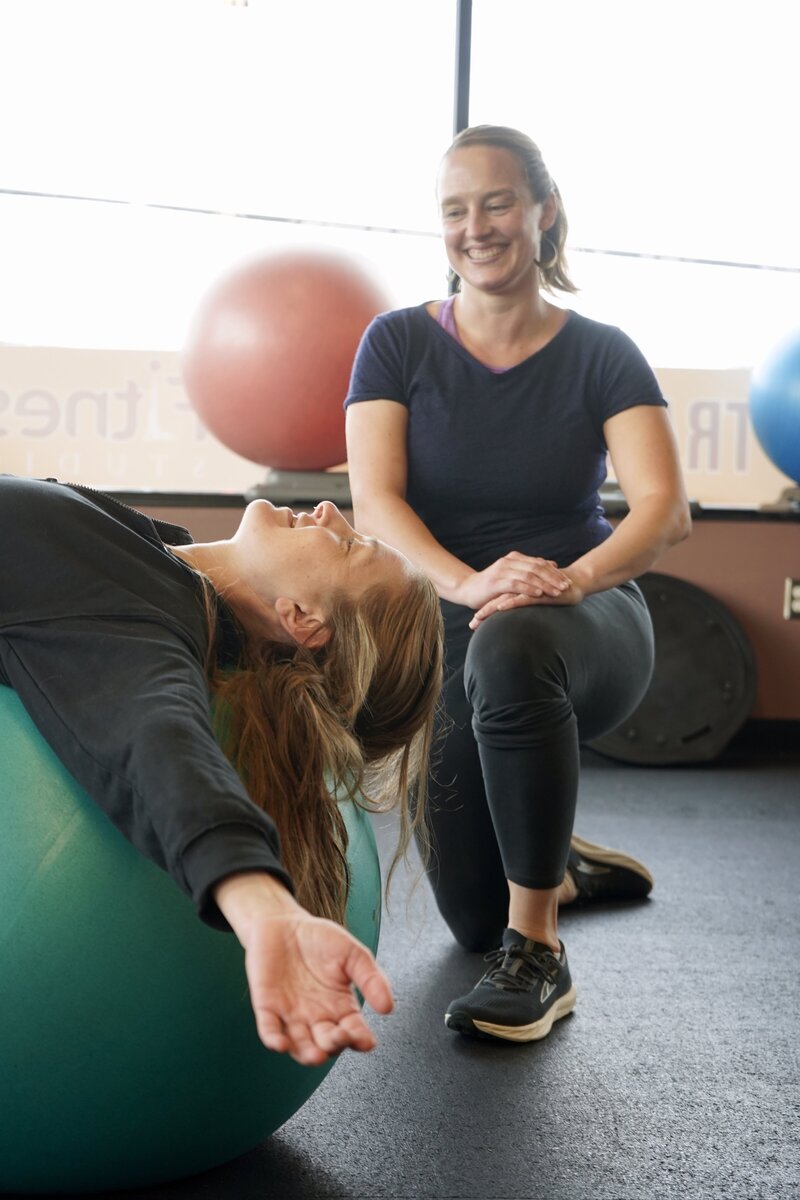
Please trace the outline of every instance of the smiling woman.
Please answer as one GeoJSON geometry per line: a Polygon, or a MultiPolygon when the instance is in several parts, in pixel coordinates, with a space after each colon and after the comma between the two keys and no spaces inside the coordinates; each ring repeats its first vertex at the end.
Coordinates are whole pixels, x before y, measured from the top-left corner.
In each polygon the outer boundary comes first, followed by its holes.
{"type": "Polygon", "coordinates": [[[357,524],[397,546],[434,580],[446,615],[448,676],[443,690],[449,718],[438,777],[453,785],[437,787],[430,815],[438,851],[431,879],[441,913],[467,950],[489,950],[493,966],[472,992],[451,1002],[445,1020],[456,1032],[522,1042],[542,1037],[574,1006],[576,993],[557,927],[558,907],[580,898],[618,899],[647,895],[653,882],[648,869],[629,855],[573,839],[581,741],[618,724],[637,704],[648,684],[653,650],[648,612],[634,579],[689,530],[688,510],[663,396],[643,355],[622,332],[552,303],[543,292],[574,291],[563,257],[567,226],[564,205],[536,144],[522,132],[502,126],[478,126],[461,132],[442,157],[437,184],[445,249],[460,286],[456,295],[376,317],[362,340],[348,395],[347,429],[350,481],[357,524]],[[605,478],[609,451],[630,512],[614,531],[605,518],[598,490],[605,478]]]}
{"type": "Polygon", "coordinates": [[[376,1044],[351,990],[354,984],[380,1012],[391,1009],[390,987],[368,951],[340,926],[348,894],[345,825],[330,787],[367,794],[366,804],[398,805],[405,844],[425,805],[410,813],[409,788],[427,758],[441,675],[441,618],[433,585],[398,553],[359,536],[330,502],[300,516],[258,500],[249,506],[233,539],[195,545],[186,530],[154,521],[89,488],[0,475],[0,520],[7,533],[0,544],[0,682],[14,688],[36,725],[70,772],[138,850],[169,873],[209,926],[234,931],[243,945],[259,1034],[267,1047],[318,1064],[345,1047],[366,1050],[376,1044]],[[211,695],[227,709],[224,754],[211,729],[211,695]]]}
{"type": "MultiPolygon", "coordinates": [[[[517,268],[523,288],[530,287],[530,272],[537,267],[544,289],[576,292],[567,272],[564,255],[568,226],[560,195],[536,146],[514,130],[507,130],[504,138],[491,145],[472,138],[467,130],[442,161],[437,184],[445,245],[458,291],[464,271],[473,267],[502,265],[506,273],[517,268]]],[[[490,277],[483,277],[483,286],[489,286],[490,277]]]]}

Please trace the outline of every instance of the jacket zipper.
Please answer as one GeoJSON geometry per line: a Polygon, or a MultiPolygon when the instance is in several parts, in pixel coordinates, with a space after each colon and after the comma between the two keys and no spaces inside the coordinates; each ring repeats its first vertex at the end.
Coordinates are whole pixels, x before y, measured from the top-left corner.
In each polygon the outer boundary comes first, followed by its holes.
{"type": "MultiPolygon", "coordinates": [[[[67,481],[66,485],[80,492],[88,493],[100,497],[125,511],[138,516],[142,516],[151,521],[155,527],[165,531],[169,529],[183,529],[186,533],[190,532],[182,526],[153,517],[147,517],[147,515],[100,490],[84,484],[79,484],[67,481]]],[[[51,482],[62,482],[52,478],[51,482]]]]}

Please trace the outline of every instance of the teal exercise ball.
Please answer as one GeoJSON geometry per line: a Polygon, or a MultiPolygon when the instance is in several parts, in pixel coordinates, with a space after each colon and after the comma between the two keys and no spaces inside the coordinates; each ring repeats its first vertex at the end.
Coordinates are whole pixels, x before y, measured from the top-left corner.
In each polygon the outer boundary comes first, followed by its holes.
{"type": "Polygon", "coordinates": [[[749,410],[752,424],[761,445],[774,464],[796,484],[800,484],[800,329],[781,342],[753,372],[749,397],[749,410]]]}
{"type": "MultiPolygon", "coordinates": [[[[0,1193],[101,1192],[159,1184],[212,1168],[247,1152],[294,1114],[322,1082],[332,1064],[310,1069],[265,1049],[257,1037],[247,990],[242,951],[234,935],[217,932],[200,922],[190,901],[167,876],[137,852],[74,781],[35,728],[14,691],[0,685],[0,1159],[0,1193]]],[[[375,952],[379,935],[381,882],[376,846],[368,815],[352,802],[341,802],[348,831],[351,886],[346,922],[352,933],[375,952]]]]}

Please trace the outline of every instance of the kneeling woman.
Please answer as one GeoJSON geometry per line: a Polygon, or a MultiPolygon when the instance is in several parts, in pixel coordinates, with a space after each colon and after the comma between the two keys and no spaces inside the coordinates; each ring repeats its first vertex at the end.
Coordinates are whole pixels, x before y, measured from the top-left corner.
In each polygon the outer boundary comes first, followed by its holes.
{"type": "Polygon", "coordinates": [[[184,528],[155,521],[87,487],[0,475],[0,683],[15,689],[36,725],[70,771],[138,850],[170,874],[209,925],[233,930],[246,950],[246,970],[259,1033],[266,1046],[313,1065],[346,1047],[367,1051],[376,1043],[352,994],[355,985],[379,1013],[392,1009],[391,988],[370,953],[340,925],[348,892],[343,823],[328,784],[375,782],[374,800],[396,795],[401,813],[401,847],[410,835],[409,785],[426,763],[441,677],[441,619],[434,587],[403,556],[377,540],[358,535],[329,501],[299,516],[261,500],[249,504],[232,539],[196,544],[184,528]],[[225,754],[211,725],[211,696],[224,707],[225,754]]]}

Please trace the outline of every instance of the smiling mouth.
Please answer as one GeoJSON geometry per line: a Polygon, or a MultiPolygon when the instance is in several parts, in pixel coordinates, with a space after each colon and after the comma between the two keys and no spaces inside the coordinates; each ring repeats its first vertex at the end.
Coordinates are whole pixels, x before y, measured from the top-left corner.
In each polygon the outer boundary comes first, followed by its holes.
{"type": "Polygon", "coordinates": [[[472,248],[466,251],[466,255],[472,262],[486,262],[494,260],[504,252],[505,247],[500,247],[478,248],[472,248]]]}

